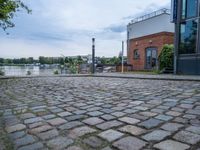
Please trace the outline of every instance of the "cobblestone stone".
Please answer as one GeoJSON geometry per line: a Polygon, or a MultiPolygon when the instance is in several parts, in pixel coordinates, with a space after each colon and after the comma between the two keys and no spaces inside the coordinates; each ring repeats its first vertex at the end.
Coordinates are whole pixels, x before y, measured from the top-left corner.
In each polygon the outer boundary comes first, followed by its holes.
{"type": "Polygon", "coordinates": [[[143,141],[134,137],[127,137],[123,138],[119,140],[114,143],[113,142],[113,146],[119,149],[120,150],[139,150],[143,148],[146,144],[147,143],[143,141]]]}
{"type": "Polygon", "coordinates": [[[109,141],[110,142],[111,142],[118,139],[124,135],[123,133],[110,129],[110,130],[105,131],[99,134],[100,137],[109,141]]]}
{"type": "Polygon", "coordinates": [[[27,124],[35,123],[43,120],[41,117],[34,117],[36,118],[32,118],[24,120],[24,123],[27,124]]]}
{"type": "Polygon", "coordinates": [[[190,148],[190,146],[179,142],[170,140],[166,140],[166,141],[161,142],[153,146],[156,148],[163,150],[185,150],[190,148]]]}
{"type": "Polygon", "coordinates": [[[128,117],[122,117],[124,118],[119,118],[120,121],[130,124],[138,124],[136,123],[140,122],[140,120],[128,117]]]}
{"type": "Polygon", "coordinates": [[[103,143],[102,140],[96,137],[92,136],[93,137],[90,137],[86,139],[83,140],[83,142],[93,148],[96,148],[101,147],[102,143],[103,143]]]}
{"type": "Polygon", "coordinates": [[[66,149],[67,150],[84,150],[80,147],[76,146],[71,146],[66,149]]]}
{"type": "Polygon", "coordinates": [[[52,130],[40,133],[37,135],[40,139],[44,140],[48,140],[55,137],[59,135],[58,131],[55,129],[52,130]]]}
{"type": "Polygon", "coordinates": [[[178,129],[184,126],[182,124],[174,123],[166,123],[168,124],[164,124],[161,128],[168,131],[174,132],[180,130],[178,129]]]}
{"type": "Polygon", "coordinates": [[[28,131],[30,132],[28,133],[35,134],[46,131],[52,129],[52,127],[48,125],[44,125],[36,128],[34,128],[28,131]]]}
{"type": "Polygon", "coordinates": [[[119,129],[120,131],[132,134],[133,135],[140,135],[146,132],[146,130],[136,126],[128,125],[126,126],[125,126],[119,129]]]}
{"type": "Polygon", "coordinates": [[[96,130],[87,126],[82,126],[84,127],[79,127],[74,129],[70,131],[69,136],[69,137],[73,138],[77,138],[84,135],[91,133],[96,132],[96,130]]]}
{"type": "Polygon", "coordinates": [[[16,147],[19,147],[34,143],[36,140],[32,137],[34,136],[28,135],[24,136],[26,137],[20,138],[18,139],[14,142],[16,147]]]}
{"type": "Polygon", "coordinates": [[[118,121],[114,120],[115,121],[110,121],[97,125],[97,128],[104,130],[115,127],[117,127],[123,124],[124,123],[122,123],[118,121]]]}
{"type": "Polygon", "coordinates": [[[91,117],[93,118],[89,118],[82,121],[85,123],[91,125],[96,125],[101,123],[105,121],[97,117],[91,117]]]}
{"type": "Polygon", "coordinates": [[[165,138],[170,135],[170,132],[162,130],[155,130],[141,137],[144,139],[148,141],[160,141],[164,139],[165,138]]]}
{"type": "Polygon", "coordinates": [[[73,122],[69,122],[60,126],[59,127],[60,130],[66,130],[70,129],[83,125],[83,123],[78,121],[71,121],[73,122]]]}
{"type": "Polygon", "coordinates": [[[32,144],[25,146],[24,146],[18,149],[19,150],[38,150],[43,148],[43,144],[40,142],[32,144]]]}
{"type": "Polygon", "coordinates": [[[65,137],[58,137],[56,138],[51,140],[47,142],[47,145],[49,148],[59,150],[65,148],[70,145],[74,143],[75,142],[71,139],[69,139],[65,137]]]}
{"type": "Polygon", "coordinates": [[[144,127],[148,129],[153,128],[161,124],[163,122],[157,119],[150,119],[148,120],[147,120],[139,124],[139,125],[144,127]]]}
{"type": "Polygon", "coordinates": [[[6,130],[9,134],[10,133],[22,130],[26,128],[27,127],[23,124],[18,124],[16,125],[7,127],[6,130]]]}
{"type": "Polygon", "coordinates": [[[60,125],[66,123],[67,121],[61,118],[57,118],[49,120],[47,122],[54,126],[60,125]]]}
{"type": "Polygon", "coordinates": [[[186,131],[181,131],[177,133],[174,137],[174,139],[175,139],[182,142],[190,144],[195,144],[199,142],[200,142],[200,135],[196,134],[186,131]]]}
{"type": "MultiPolygon", "coordinates": [[[[147,150],[162,149],[160,150],[198,149],[200,140],[200,120],[199,116],[200,112],[200,82],[182,82],[154,80],[138,80],[110,78],[75,77],[34,77],[32,78],[20,78],[5,80],[0,80],[0,131],[5,130],[10,140],[14,145],[14,149],[40,149],[44,150],[53,149],[85,150],[83,149],[114,150],[133,150],[138,149],[147,150]],[[109,135],[105,133],[111,131],[109,135]],[[103,136],[98,135],[103,134],[103,136]]],[[[0,143],[2,147],[7,144],[0,139],[0,143]]]]}

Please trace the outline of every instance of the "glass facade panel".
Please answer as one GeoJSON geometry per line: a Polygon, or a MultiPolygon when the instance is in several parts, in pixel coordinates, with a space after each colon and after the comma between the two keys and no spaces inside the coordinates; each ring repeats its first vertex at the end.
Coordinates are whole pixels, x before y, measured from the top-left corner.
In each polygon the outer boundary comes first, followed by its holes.
{"type": "Polygon", "coordinates": [[[198,4],[198,0],[182,0],[182,19],[185,19],[195,17],[197,16],[198,4]]]}
{"type": "Polygon", "coordinates": [[[197,21],[195,20],[191,20],[187,21],[183,23],[181,23],[180,30],[180,38],[179,53],[182,54],[191,54],[196,52],[196,48],[197,36],[197,21]]]}

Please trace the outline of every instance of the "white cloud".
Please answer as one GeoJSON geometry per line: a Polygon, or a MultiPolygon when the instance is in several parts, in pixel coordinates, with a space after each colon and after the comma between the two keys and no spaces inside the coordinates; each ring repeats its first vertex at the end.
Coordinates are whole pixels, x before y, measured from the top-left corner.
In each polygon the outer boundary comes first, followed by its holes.
{"type": "Polygon", "coordinates": [[[59,56],[61,53],[67,55],[79,55],[91,53],[91,37],[97,37],[97,55],[102,56],[117,56],[121,48],[121,41],[126,39],[126,34],[123,29],[132,17],[153,11],[163,7],[169,7],[170,0],[122,0],[50,0],[24,0],[33,11],[32,15],[27,15],[20,12],[15,20],[16,26],[14,29],[9,30],[11,36],[7,36],[2,32],[0,32],[0,57],[25,57],[32,56],[37,57],[41,55],[48,56],[59,56]],[[122,19],[127,17],[129,19],[122,19]]]}

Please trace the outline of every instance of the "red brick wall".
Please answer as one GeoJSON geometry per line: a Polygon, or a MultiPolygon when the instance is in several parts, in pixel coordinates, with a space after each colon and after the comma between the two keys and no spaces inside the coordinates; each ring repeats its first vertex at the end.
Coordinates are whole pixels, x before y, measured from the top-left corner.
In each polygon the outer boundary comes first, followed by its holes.
{"type": "Polygon", "coordinates": [[[173,44],[174,42],[174,34],[169,32],[162,32],[160,33],[154,34],[138,38],[132,39],[129,41],[129,45],[130,49],[127,54],[128,58],[128,62],[132,65],[133,65],[133,70],[145,70],[146,52],[146,48],[151,47],[153,47],[157,48],[158,52],[158,57],[162,49],[165,44],[173,44]],[[139,51],[140,58],[138,59],[134,59],[134,50],[136,49],[140,50],[139,51]],[[151,41],[153,42],[150,42],[151,41]]]}

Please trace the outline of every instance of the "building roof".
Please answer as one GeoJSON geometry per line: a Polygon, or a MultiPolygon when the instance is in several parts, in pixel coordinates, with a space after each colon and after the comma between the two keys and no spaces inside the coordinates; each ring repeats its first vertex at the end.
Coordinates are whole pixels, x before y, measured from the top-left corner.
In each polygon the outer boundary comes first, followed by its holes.
{"type": "Polygon", "coordinates": [[[158,10],[148,14],[138,17],[132,20],[131,21],[128,25],[130,25],[136,23],[141,22],[148,19],[158,16],[163,14],[167,14],[170,15],[171,11],[170,13],[170,9],[163,8],[163,9],[158,10]]]}

